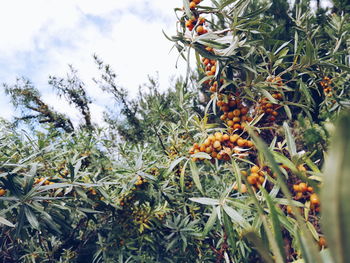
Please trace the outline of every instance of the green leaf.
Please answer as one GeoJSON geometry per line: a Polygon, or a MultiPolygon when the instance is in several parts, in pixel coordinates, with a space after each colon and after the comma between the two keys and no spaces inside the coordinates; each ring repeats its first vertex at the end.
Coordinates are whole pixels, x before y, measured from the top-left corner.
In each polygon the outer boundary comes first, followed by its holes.
{"type": "Polygon", "coordinates": [[[242,215],[232,208],[226,205],[223,205],[223,209],[232,220],[235,223],[241,226],[241,227],[246,229],[251,228],[251,226],[248,222],[242,215]]]}
{"type": "Polygon", "coordinates": [[[270,196],[264,188],[262,186],[261,190],[267,202],[270,212],[268,216],[271,219],[274,237],[279,250],[279,252],[277,256],[276,254],[276,258],[278,258],[284,262],[285,262],[286,257],[284,249],[284,242],[281,230],[282,230],[280,222],[278,216],[278,212],[273,201],[272,200],[270,196]]]}
{"type": "Polygon", "coordinates": [[[205,237],[206,237],[209,232],[213,227],[216,221],[217,217],[217,215],[216,208],[214,207],[212,212],[206,224],[205,225],[203,232],[202,231],[202,236],[205,237]]]}
{"type": "Polygon", "coordinates": [[[24,209],[26,217],[31,226],[35,229],[39,230],[39,223],[35,215],[29,207],[25,206],[24,209]]]}
{"type": "Polygon", "coordinates": [[[191,201],[206,205],[218,205],[220,204],[219,200],[215,199],[202,197],[197,197],[199,198],[189,198],[190,201],[191,199],[191,201]]]}
{"type": "Polygon", "coordinates": [[[287,122],[285,122],[284,121],[283,126],[285,133],[286,136],[288,149],[291,156],[292,157],[296,155],[297,155],[296,145],[294,140],[290,129],[287,122]]]}
{"type": "Polygon", "coordinates": [[[11,227],[15,227],[15,225],[11,223],[11,222],[4,218],[0,216],[0,224],[3,224],[11,227]]]}
{"type": "Polygon", "coordinates": [[[349,261],[350,255],[350,205],[349,201],[350,169],[350,113],[348,112],[340,117],[333,136],[329,154],[327,159],[326,159],[324,171],[324,185],[321,193],[322,215],[321,221],[329,248],[334,258],[336,263],[344,263],[349,261]]]}
{"type": "Polygon", "coordinates": [[[195,162],[191,160],[190,163],[190,167],[192,175],[193,180],[196,186],[202,194],[204,194],[202,186],[200,180],[199,175],[199,171],[197,166],[195,162]]]}
{"type": "Polygon", "coordinates": [[[264,262],[268,263],[272,263],[275,262],[272,257],[269,250],[268,249],[262,239],[263,238],[260,238],[256,232],[252,231],[249,231],[243,234],[244,238],[248,240],[250,242],[254,244],[254,249],[256,249],[262,258],[264,262]]]}

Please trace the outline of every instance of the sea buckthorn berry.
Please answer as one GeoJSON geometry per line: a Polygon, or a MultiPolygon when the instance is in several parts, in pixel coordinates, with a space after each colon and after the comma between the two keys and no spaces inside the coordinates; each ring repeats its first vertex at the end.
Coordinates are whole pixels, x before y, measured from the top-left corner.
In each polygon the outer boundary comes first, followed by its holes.
{"type": "Polygon", "coordinates": [[[0,189],[0,196],[4,196],[6,194],[6,190],[4,189],[0,189]]]}
{"type": "Polygon", "coordinates": [[[309,186],[308,185],[307,191],[309,192],[313,192],[313,187],[309,186]]]}
{"type": "Polygon", "coordinates": [[[216,148],[216,149],[221,147],[221,142],[218,140],[213,143],[213,147],[216,148]]]}
{"type": "Polygon", "coordinates": [[[238,123],[237,123],[233,125],[233,128],[236,130],[240,130],[241,129],[241,125],[238,123]]]}
{"type": "Polygon", "coordinates": [[[320,204],[320,201],[318,195],[315,193],[314,193],[310,195],[310,200],[311,204],[315,205],[316,206],[320,204]]]}
{"type": "Polygon", "coordinates": [[[205,152],[209,154],[210,153],[214,150],[213,149],[211,146],[208,146],[205,150],[205,152]]]}
{"type": "Polygon", "coordinates": [[[212,158],[216,158],[218,153],[214,151],[211,153],[212,158]]]}
{"type": "Polygon", "coordinates": [[[223,135],[222,134],[221,132],[217,132],[213,135],[215,135],[215,139],[221,142],[222,140],[223,135]]]}
{"type": "Polygon", "coordinates": [[[241,118],[239,117],[235,117],[231,120],[234,122],[240,122],[241,120],[241,118]]]}
{"type": "Polygon", "coordinates": [[[248,140],[247,141],[246,146],[250,148],[254,146],[254,143],[252,141],[248,140]]]}
{"type": "Polygon", "coordinates": [[[194,1],[191,1],[189,5],[190,9],[192,9],[196,8],[196,4],[197,5],[194,1]]]}
{"type": "Polygon", "coordinates": [[[255,166],[252,167],[251,170],[252,173],[258,173],[260,169],[259,167],[255,165],[255,166]]]}
{"type": "Polygon", "coordinates": [[[258,178],[258,182],[261,184],[263,184],[265,180],[266,179],[262,176],[259,176],[258,178]]]}
{"type": "Polygon", "coordinates": [[[213,135],[209,135],[208,138],[209,141],[214,142],[215,140],[215,136],[213,135]]]}
{"type": "Polygon", "coordinates": [[[216,158],[219,160],[222,160],[223,156],[222,154],[218,153],[216,158]]]}
{"type": "Polygon", "coordinates": [[[201,25],[200,25],[196,28],[196,32],[200,35],[203,34],[204,30],[205,30],[203,26],[201,25]]]}
{"type": "Polygon", "coordinates": [[[203,152],[205,151],[206,147],[203,143],[200,147],[200,151],[203,152]]]}
{"type": "Polygon", "coordinates": [[[257,177],[253,175],[249,175],[247,178],[248,183],[252,185],[255,185],[257,183],[258,177],[257,177]]]}
{"type": "Polygon", "coordinates": [[[222,137],[223,140],[226,141],[230,139],[230,136],[228,134],[224,134],[222,137]]]}
{"type": "Polygon", "coordinates": [[[288,205],[287,208],[287,213],[289,214],[293,214],[292,207],[288,205]]]}
{"type": "Polygon", "coordinates": [[[294,186],[293,184],[293,190],[296,192],[300,192],[300,189],[299,185],[295,184],[294,186]]]}
{"type": "Polygon", "coordinates": [[[320,238],[319,236],[319,240],[318,243],[320,247],[326,247],[327,245],[325,238],[321,236],[320,238]]]}
{"type": "Polygon", "coordinates": [[[233,135],[231,135],[230,138],[230,142],[234,143],[240,138],[239,135],[235,134],[233,135]]]}
{"type": "Polygon", "coordinates": [[[227,121],[227,125],[230,127],[231,127],[235,124],[234,123],[232,120],[228,120],[230,121],[227,121]]]}
{"type": "Polygon", "coordinates": [[[241,111],[238,109],[237,109],[233,111],[233,115],[236,117],[239,117],[241,115],[241,111]]]}
{"type": "Polygon", "coordinates": [[[240,138],[239,138],[236,142],[239,147],[244,147],[244,146],[246,142],[244,139],[240,138]]]}
{"type": "Polygon", "coordinates": [[[300,183],[299,186],[299,191],[304,193],[307,192],[307,184],[305,183],[300,183]]]}
{"type": "Polygon", "coordinates": [[[242,115],[246,115],[248,112],[248,108],[245,107],[241,109],[241,113],[242,115]]]}
{"type": "Polygon", "coordinates": [[[233,112],[228,112],[227,114],[227,118],[232,120],[234,117],[234,116],[233,112]]]}

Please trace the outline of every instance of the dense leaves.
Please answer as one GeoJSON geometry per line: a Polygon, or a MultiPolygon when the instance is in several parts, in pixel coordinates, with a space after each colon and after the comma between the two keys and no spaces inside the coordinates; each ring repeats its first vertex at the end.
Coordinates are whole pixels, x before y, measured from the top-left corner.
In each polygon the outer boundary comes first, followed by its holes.
{"type": "Polygon", "coordinates": [[[137,98],[130,98],[126,88],[118,86],[116,73],[100,59],[94,57],[102,77],[95,80],[96,88],[100,88],[114,99],[116,106],[105,111],[105,123],[102,128],[92,122],[90,105],[92,101],[76,71],[72,69],[67,78],[51,77],[49,82],[57,93],[81,112],[81,124],[74,127],[68,117],[57,113],[41,99],[40,94],[28,80],[20,80],[14,85],[5,85],[15,107],[22,110],[18,120],[31,120],[37,132],[24,132],[11,123],[0,121],[0,205],[1,243],[0,258],[3,262],[346,262],[348,218],[346,179],[348,141],[346,127],[349,117],[344,117],[330,156],[325,156],[338,114],[349,109],[349,15],[342,12],[348,5],[338,0],[330,9],[310,8],[310,1],[297,1],[293,6],[286,1],[231,0],[221,1],[183,0],[183,7],[175,9],[179,22],[176,36],[168,37],[185,60],[196,59],[196,72],[188,71],[186,77],[176,80],[166,92],[160,92],[156,77],[151,77],[137,98]],[[326,163],[326,179],[322,172],[322,163],[326,163]]]}

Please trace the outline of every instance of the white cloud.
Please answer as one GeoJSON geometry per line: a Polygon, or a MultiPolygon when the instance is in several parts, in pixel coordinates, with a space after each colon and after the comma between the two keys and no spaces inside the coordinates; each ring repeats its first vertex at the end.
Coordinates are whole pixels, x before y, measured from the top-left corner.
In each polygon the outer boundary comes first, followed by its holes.
{"type": "Polygon", "coordinates": [[[24,75],[30,78],[42,92],[46,100],[55,106],[59,111],[70,112],[72,117],[76,119],[76,112],[58,101],[46,84],[48,75],[64,76],[68,69],[67,65],[72,64],[79,72],[87,86],[89,94],[96,98],[93,107],[95,121],[100,121],[102,113],[102,104],[108,101],[108,96],[92,85],[91,78],[97,76],[97,71],[92,58],[92,54],[96,53],[116,70],[118,84],[127,88],[135,95],[139,85],[147,81],[147,74],[154,75],[158,70],[161,86],[164,90],[168,85],[169,77],[174,74],[184,73],[186,63],[182,63],[182,72],[175,69],[177,54],[175,50],[169,56],[168,52],[173,44],[162,35],[162,28],[170,35],[175,33],[176,18],[172,8],[182,6],[182,0],[171,1],[159,0],[136,0],[132,1],[116,0],[37,0],[33,1],[21,0],[12,0],[3,4],[0,13],[0,33],[3,39],[0,43],[0,74],[1,82],[13,83],[14,75],[24,75]]]}

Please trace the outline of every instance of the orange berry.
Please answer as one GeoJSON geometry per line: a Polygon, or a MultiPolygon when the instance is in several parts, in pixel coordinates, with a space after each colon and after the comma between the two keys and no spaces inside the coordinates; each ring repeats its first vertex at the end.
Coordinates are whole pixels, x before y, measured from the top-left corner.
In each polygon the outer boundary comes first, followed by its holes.
{"type": "Polygon", "coordinates": [[[205,30],[203,26],[199,25],[196,29],[196,31],[199,35],[203,34],[204,30],[205,30]]]}
{"type": "Polygon", "coordinates": [[[247,176],[249,174],[245,171],[241,171],[241,173],[243,176],[247,176]]]}
{"type": "Polygon", "coordinates": [[[262,176],[259,176],[258,178],[258,182],[261,184],[263,184],[265,180],[266,179],[262,176]]]}
{"type": "Polygon", "coordinates": [[[288,205],[287,208],[287,213],[289,214],[293,214],[292,207],[288,205]]]}
{"type": "Polygon", "coordinates": [[[217,152],[213,151],[211,154],[212,158],[216,158],[217,156],[217,152]]]}
{"type": "Polygon", "coordinates": [[[210,154],[213,150],[214,149],[210,146],[206,148],[205,151],[206,153],[210,154]]]}
{"type": "Polygon", "coordinates": [[[324,237],[319,237],[319,239],[318,243],[320,247],[326,247],[327,245],[326,241],[324,237]]]}
{"type": "Polygon", "coordinates": [[[227,121],[227,125],[230,127],[231,127],[235,124],[234,123],[232,120],[228,120],[230,121],[227,121]]]}
{"type": "Polygon", "coordinates": [[[218,140],[213,143],[213,147],[216,148],[216,149],[221,147],[221,142],[218,140]]]}
{"type": "Polygon", "coordinates": [[[235,143],[238,139],[239,137],[240,139],[239,135],[235,134],[234,134],[230,136],[230,142],[235,143]]]}
{"type": "Polygon", "coordinates": [[[214,142],[215,140],[215,136],[213,135],[209,135],[208,138],[209,141],[214,142]]]}
{"type": "Polygon", "coordinates": [[[299,186],[299,191],[303,192],[303,193],[307,192],[307,184],[305,183],[300,183],[299,186]]]}
{"type": "Polygon", "coordinates": [[[310,195],[310,200],[311,204],[315,205],[316,206],[320,204],[320,201],[318,195],[315,193],[314,193],[310,195]]]}
{"type": "Polygon", "coordinates": [[[249,175],[247,178],[248,183],[252,185],[256,184],[257,182],[257,177],[252,175],[249,175]]]}
{"type": "Polygon", "coordinates": [[[237,109],[233,111],[233,115],[236,117],[239,117],[241,115],[241,111],[238,109],[237,109]]]}
{"type": "Polygon", "coordinates": [[[230,139],[230,136],[228,134],[224,134],[222,137],[223,141],[226,141],[230,139]]]}
{"type": "Polygon", "coordinates": [[[246,115],[248,112],[248,108],[245,107],[241,109],[241,115],[246,115]]]}
{"type": "Polygon", "coordinates": [[[211,145],[210,139],[208,138],[204,141],[204,145],[207,147],[211,145]]]}
{"type": "Polygon", "coordinates": [[[216,158],[219,160],[222,160],[223,157],[222,154],[218,153],[216,158]]]}
{"type": "Polygon", "coordinates": [[[201,145],[199,150],[202,152],[204,152],[206,148],[206,145],[203,144],[201,145]]]}
{"type": "Polygon", "coordinates": [[[232,120],[234,117],[234,116],[233,112],[228,112],[227,114],[227,118],[232,120]]]}
{"type": "Polygon", "coordinates": [[[191,1],[189,5],[190,9],[194,9],[195,8],[197,4],[193,1],[191,1]]]}
{"type": "Polygon", "coordinates": [[[308,192],[313,192],[313,187],[309,186],[307,189],[308,192]]]}
{"type": "Polygon", "coordinates": [[[4,189],[0,189],[0,196],[4,196],[6,194],[6,190],[4,189]]]}
{"type": "Polygon", "coordinates": [[[241,125],[238,123],[237,123],[233,125],[233,127],[236,131],[236,129],[239,130],[241,129],[241,125]]]}
{"type": "Polygon", "coordinates": [[[299,185],[295,184],[294,186],[293,184],[293,190],[296,192],[300,192],[300,189],[299,185]]]}
{"type": "Polygon", "coordinates": [[[223,135],[221,132],[216,132],[214,135],[216,140],[220,141],[221,143],[223,135]]]}
{"type": "Polygon", "coordinates": [[[251,170],[252,173],[258,173],[260,169],[259,167],[255,165],[255,166],[252,167],[251,170]]]}
{"type": "Polygon", "coordinates": [[[254,143],[252,141],[248,140],[247,141],[246,146],[250,148],[254,146],[254,143]]]}
{"type": "Polygon", "coordinates": [[[241,120],[241,118],[239,117],[235,117],[231,120],[234,122],[240,122],[241,120]]]}
{"type": "Polygon", "coordinates": [[[190,27],[193,26],[192,23],[193,22],[189,20],[187,21],[186,21],[185,25],[186,27],[190,27]]]}
{"type": "Polygon", "coordinates": [[[246,140],[241,138],[237,140],[237,145],[240,147],[244,147],[246,142],[246,140]]]}

